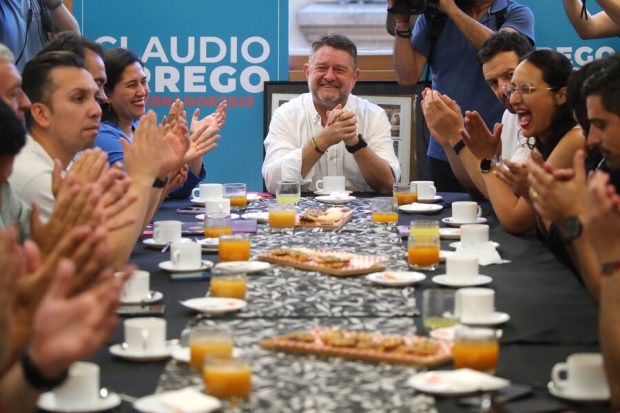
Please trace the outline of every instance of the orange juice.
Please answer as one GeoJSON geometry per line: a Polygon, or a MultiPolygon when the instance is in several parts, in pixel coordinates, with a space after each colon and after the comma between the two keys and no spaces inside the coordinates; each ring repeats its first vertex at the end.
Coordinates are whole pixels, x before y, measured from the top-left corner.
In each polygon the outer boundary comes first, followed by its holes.
{"type": "Polygon", "coordinates": [[[497,341],[457,341],[454,345],[453,350],[454,364],[455,368],[468,368],[489,373],[494,373],[497,365],[499,350],[499,346],[497,341]]]}
{"type": "Polygon", "coordinates": [[[421,267],[428,267],[439,263],[439,245],[408,245],[408,261],[410,265],[421,267]]]}
{"type": "Polygon", "coordinates": [[[289,210],[269,210],[269,226],[272,228],[291,228],[295,226],[296,218],[296,213],[294,209],[289,210]]]}
{"type": "Polygon", "coordinates": [[[398,222],[398,213],[396,212],[373,212],[372,215],[372,221],[376,223],[386,224],[389,223],[394,223],[398,222]]]}
{"type": "Polygon", "coordinates": [[[233,341],[231,337],[221,336],[215,336],[213,337],[200,337],[192,339],[189,344],[190,350],[190,362],[192,367],[199,371],[202,371],[204,361],[204,357],[208,355],[213,357],[222,358],[231,358],[233,349],[233,341]]]}
{"type": "Polygon", "coordinates": [[[219,261],[248,261],[250,256],[250,243],[249,239],[228,239],[221,237],[219,244],[219,261]]]}
{"type": "Polygon", "coordinates": [[[394,197],[397,201],[398,205],[401,205],[410,204],[417,201],[417,193],[405,192],[396,192],[398,193],[394,193],[394,197]]]}
{"type": "Polygon", "coordinates": [[[206,228],[208,227],[204,228],[204,236],[207,238],[217,238],[221,235],[230,234],[232,234],[232,227],[220,228],[206,228]]]}
{"type": "Polygon", "coordinates": [[[247,195],[244,195],[240,196],[229,196],[228,198],[230,199],[231,207],[246,207],[247,205],[247,195]]]}
{"type": "Polygon", "coordinates": [[[207,363],[204,368],[203,372],[203,376],[205,387],[205,391],[210,395],[221,399],[236,398],[246,398],[250,396],[251,390],[251,382],[252,372],[250,366],[245,363],[235,365],[233,364],[229,365],[225,364],[220,365],[207,363]]]}
{"type": "Polygon", "coordinates": [[[211,296],[218,297],[225,297],[243,299],[245,298],[247,285],[245,277],[235,276],[212,276],[210,286],[211,296]]]}

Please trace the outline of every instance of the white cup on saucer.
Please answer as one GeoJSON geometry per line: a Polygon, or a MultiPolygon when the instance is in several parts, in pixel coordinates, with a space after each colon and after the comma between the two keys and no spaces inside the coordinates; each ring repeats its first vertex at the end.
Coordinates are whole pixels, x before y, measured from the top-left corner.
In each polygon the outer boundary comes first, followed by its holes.
{"type": "Polygon", "coordinates": [[[467,224],[462,226],[461,227],[461,246],[465,248],[474,247],[487,243],[489,240],[489,226],[486,224],[467,224]]]}
{"type": "Polygon", "coordinates": [[[124,285],[121,292],[121,302],[138,302],[144,300],[150,291],[150,273],[146,271],[137,270],[139,271],[134,271],[124,285]]]}
{"type": "Polygon", "coordinates": [[[319,180],[315,184],[316,190],[322,192],[326,193],[339,192],[345,192],[345,176],[326,176],[319,180]]]}
{"type": "Polygon", "coordinates": [[[230,215],[231,206],[230,205],[230,199],[226,198],[211,198],[205,200],[205,215],[215,214],[219,214],[230,215]]]}
{"type": "Polygon", "coordinates": [[[222,184],[212,183],[207,183],[205,184],[201,184],[197,187],[192,190],[192,198],[196,199],[203,200],[218,198],[224,198],[224,187],[222,184]]]}
{"type": "Polygon", "coordinates": [[[605,375],[602,354],[598,353],[576,353],[569,356],[566,362],[561,362],[554,365],[551,375],[554,387],[563,394],[577,398],[590,398],[605,399],[609,398],[610,394],[608,383],[605,375]]]}
{"type": "Polygon", "coordinates": [[[127,345],[127,352],[144,353],[156,352],[164,350],[166,345],[166,320],[161,318],[151,317],[141,317],[124,320],[124,328],[125,342],[127,345]]]}
{"type": "Polygon", "coordinates": [[[156,221],[153,225],[153,239],[156,243],[161,244],[166,244],[178,241],[182,238],[182,225],[181,221],[171,220],[166,221],[156,221]]]}
{"type": "Polygon", "coordinates": [[[478,259],[474,256],[463,254],[454,254],[446,258],[446,278],[456,282],[464,283],[473,282],[478,274],[479,269],[478,266],[478,259]]]}
{"type": "Polygon", "coordinates": [[[427,200],[435,198],[436,193],[436,188],[433,181],[411,181],[409,185],[416,185],[417,189],[418,199],[423,200],[427,200]]]}
{"type": "Polygon", "coordinates": [[[455,304],[455,312],[460,318],[463,323],[474,323],[477,321],[486,320],[495,313],[495,303],[494,305],[495,294],[494,290],[487,288],[463,288],[456,291],[455,304]]]}
{"type": "Polygon", "coordinates": [[[201,245],[195,242],[181,243],[172,243],[170,250],[171,250],[171,258],[172,266],[180,270],[187,269],[200,269],[202,262],[202,256],[201,245]]]}
{"type": "Polygon", "coordinates": [[[68,371],[68,377],[60,386],[56,387],[53,391],[56,406],[60,409],[64,410],[83,411],[89,411],[98,407],[100,400],[99,394],[100,386],[100,369],[98,365],[94,363],[80,361],[72,364],[68,371]]]}
{"type": "Polygon", "coordinates": [[[477,218],[481,216],[482,211],[480,206],[476,202],[470,201],[458,201],[452,203],[452,218],[453,222],[458,223],[477,223],[477,218]]]}

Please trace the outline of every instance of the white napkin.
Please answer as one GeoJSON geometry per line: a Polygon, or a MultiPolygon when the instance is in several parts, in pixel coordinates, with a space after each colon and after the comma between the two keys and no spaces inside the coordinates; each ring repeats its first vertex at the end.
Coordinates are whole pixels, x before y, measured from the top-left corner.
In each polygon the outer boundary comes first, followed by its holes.
{"type": "Polygon", "coordinates": [[[334,191],[330,193],[330,198],[335,199],[348,199],[349,195],[349,193],[348,192],[334,191]]]}
{"type": "Polygon", "coordinates": [[[461,368],[448,373],[446,379],[457,388],[469,388],[473,386],[482,391],[491,391],[499,389],[510,384],[510,381],[490,375],[489,374],[477,371],[467,368],[461,368]]]}
{"type": "Polygon", "coordinates": [[[504,260],[502,259],[493,243],[489,241],[485,243],[470,247],[464,247],[461,245],[457,248],[456,253],[459,254],[465,254],[472,255],[477,257],[480,265],[485,266],[492,264],[501,264],[511,262],[508,260],[504,260]]]}
{"type": "Polygon", "coordinates": [[[183,389],[173,391],[163,392],[159,394],[158,399],[162,405],[175,411],[182,413],[205,413],[213,411],[221,407],[221,402],[215,398],[204,394],[195,388],[188,387],[183,389]]]}

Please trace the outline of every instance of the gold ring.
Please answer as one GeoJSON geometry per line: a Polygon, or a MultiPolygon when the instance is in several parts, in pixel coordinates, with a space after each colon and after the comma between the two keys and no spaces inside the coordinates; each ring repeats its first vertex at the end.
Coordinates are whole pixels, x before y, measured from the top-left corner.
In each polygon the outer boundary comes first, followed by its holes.
{"type": "Polygon", "coordinates": [[[530,188],[529,195],[530,193],[530,197],[535,203],[538,200],[539,196],[539,194],[532,188],[530,188]]]}

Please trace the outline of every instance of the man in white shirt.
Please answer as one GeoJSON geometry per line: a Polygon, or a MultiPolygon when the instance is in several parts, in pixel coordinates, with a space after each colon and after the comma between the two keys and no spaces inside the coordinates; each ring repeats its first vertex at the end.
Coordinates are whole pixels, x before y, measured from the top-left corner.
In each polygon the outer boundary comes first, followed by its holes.
{"type": "Polygon", "coordinates": [[[394,152],[390,124],[384,110],[378,106],[351,94],[359,75],[359,70],[356,66],[357,51],[353,42],[342,34],[321,35],[312,45],[312,52],[308,63],[304,65],[304,72],[310,91],[288,102],[276,110],[271,121],[268,134],[264,142],[266,154],[262,169],[267,188],[270,192],[275,193],[278,179],[297,179],[303,182],[305,190],[314,190],[316,181],[327,175],[345,175],[347,189],[364,192],[373,191],[385,194],[391,193],[393,184],[400,179],[400,165],[394,152]]]}

